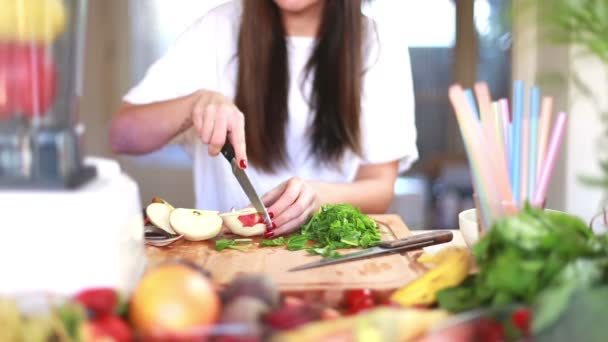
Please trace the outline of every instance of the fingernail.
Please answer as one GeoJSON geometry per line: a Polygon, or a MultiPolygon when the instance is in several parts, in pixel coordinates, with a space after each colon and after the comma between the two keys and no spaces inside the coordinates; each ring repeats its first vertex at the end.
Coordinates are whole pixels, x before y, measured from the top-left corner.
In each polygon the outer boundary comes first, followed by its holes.
{"type": "Polygon", "coordinates": [[[266,238],[270,238],[274,237],[275,233],[272,231],[268,231],[264,233],[264,237],[266,238]]]}
{"type": "Polygon", "coordinates": [[[277,228],[276,222],[275,224],[274,222],[269,226],[267,226],[267,231],[271,231],[277,228]]]}
{"type": "Polygon", "coordinates": [[[273,212],[268,212],[270,219],[273,219],[275,216],[273,212]]]}
{"type": "Polygon", "coordinates": [[[245,159],[241,159],[239,163],[239,165],[241,168],[242,169],[246,169],[247,167],[247,161],[245,159]]]}

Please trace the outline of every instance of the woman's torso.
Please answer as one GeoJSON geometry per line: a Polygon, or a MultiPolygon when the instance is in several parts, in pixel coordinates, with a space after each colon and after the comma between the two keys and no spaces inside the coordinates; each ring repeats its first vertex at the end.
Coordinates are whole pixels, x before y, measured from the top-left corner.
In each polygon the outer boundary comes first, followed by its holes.
{"type": "MultiPolygon", "coordinates": [[[[169,99],[189,94],[199,89],[206,89],[219,92],[234,100],[237,75],[237,45],[240,15],[240,1],[233,1],[214,9],[198,21],[183,35],[165,57],[153,66],[144,80],[124,98],[128,102],[139,103],[169,99]],[[150,87],[151,83],[161,83],[171,78],[174,84],[165,84],[168,88],[150,87]]],[[[251,164],[247,169],[247,173],[258,193],[262,195],[289,178],[296,176],[303,179],[327,182],[351,182],[363,160],[348,150],[339,164],[334,166],[320,165],[309,153],[310,142],[307,132],[314,115],[311,111],[308,102],[311,86],[310,78],[303,80],[305,66],[316,43],[313,37],[288,37],[287,41],[290,81],[288,100],[289,117],[286,137],[288,165],[271,174],[258,170],[251,164]]],[[[231,172],[229,163],[223,157],[209,157],[206,148],[190,129],[179,140],[192,157],[193,162],[196,208],[223,211],[248,205],[249,201],[231,172]]],[[[376,119],[369,114],[375,109],[384,109],[367,106],[366,100],[380,102],[380,93],[373,85],[382,83],[390,87],[390,81],[368,70],[369,74],[364,81],[364,92],[362,100],[362,128],[363,148],[373,138],[376,144],[389,143],[391,139],[384,136],[380,130],[384,130],[390,135],[391,122],[384,127],[379,126],[384,119],[381,113],[376,119]]],[[[413,113],[403,113],[409,120],[398,120],[394,124],[404,126],[403,134],[412,134],[407,144],[401,144],[399,153],[395,150],[395,159],[408,157],[402,161],[402,170],[417,158],[415,128],[411,130],[413,113]]],[[[364,49],[368,67],[373,66],[378,56],[378,45],[373,43],[364,49]]],[[[374,145],[379,158],[391,158],[374,145]]],[[[409,85],[409,60],[404,60],[408,74],[403,76],[409,85]]],[[[411,89],[405,89],[404,97],[409,99],[411,89]]],[[[375,37],[370,24],[369,37],[375,37]]]]}

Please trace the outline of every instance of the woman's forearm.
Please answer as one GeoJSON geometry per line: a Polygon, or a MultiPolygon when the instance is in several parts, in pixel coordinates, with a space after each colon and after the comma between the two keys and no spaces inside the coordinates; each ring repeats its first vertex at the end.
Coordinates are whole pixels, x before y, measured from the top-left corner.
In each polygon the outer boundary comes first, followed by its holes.
{"type": "Polygon", "coordinates": [[[393,197],[393,185],[382,179],[365,179],[347,183],[313,183],[313,186],[317,191],[321,204],[349,203],[356,207],[360,208],[364,213],[371,214],[380,214],[385,213],[392,201],[393,197]]]}
{"type": "Polygon", "coordinates": [[[384,163],[364,165],[360,166],[354,181],[350,183],[329,183],[313,182],[312,184],[316,191],[321,204],[349,203],[359,208],[364,212],[368,214],[378,214],[385,213],[392,201],[394,196],[394,184],[398,174],[398,161],[392,161],[384,163]]]}
{"type": "Polygon", "coordinates": [[[190,95],[172,100],[143,105],[135,105],[124,103],[112,120],[110,131],[110,144],[114,152],[124,154],[142,154],[154,151],[165,145],[182,132],[192,125],[191,116],[192,108],[198,97],[198,92],[190,95]]]}

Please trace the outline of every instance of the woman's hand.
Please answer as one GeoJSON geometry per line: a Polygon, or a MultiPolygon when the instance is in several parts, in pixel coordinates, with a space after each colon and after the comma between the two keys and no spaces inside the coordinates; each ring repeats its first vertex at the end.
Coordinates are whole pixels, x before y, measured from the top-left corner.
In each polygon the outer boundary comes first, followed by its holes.
{"type": "Polygon", "coordinates": [[[203,143],[208,144],[208,154],[217,157],[227,140],[233,145],[236,157],[239,162],[239,166],[244,169],[247,165],[245,134],[244,126],[245,124],[244,116],[230,99],[219,93],[205,90],[200,90],[192,107],[192,111],[191,115],[192,123],[203,143]]]}
{"type": "Polygon", "coordinates": [[[316,189],[309,183],[297,177],[294,177],[283,183],[263,196],[262,201],[267,208],[274,222],[273,227],[269,229],[265,235],[266,239],[292,232],[298,228],[308,220],[320,207],[320,201],[316,189]]]}

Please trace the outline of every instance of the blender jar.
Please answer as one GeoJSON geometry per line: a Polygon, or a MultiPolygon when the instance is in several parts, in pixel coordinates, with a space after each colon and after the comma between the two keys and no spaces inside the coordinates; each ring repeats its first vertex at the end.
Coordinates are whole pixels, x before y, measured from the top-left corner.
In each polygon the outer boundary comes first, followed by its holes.
{"type": "Polygon", "coordinates": [[[72,188],[83,184],[95,176],[95,170],[83,164],[80,141],[83,129],[79,123],[78,112],[81,89],[81,71],[85,32],[86,0],[0,0],[0,98],[0,188],[72,188]]]}

